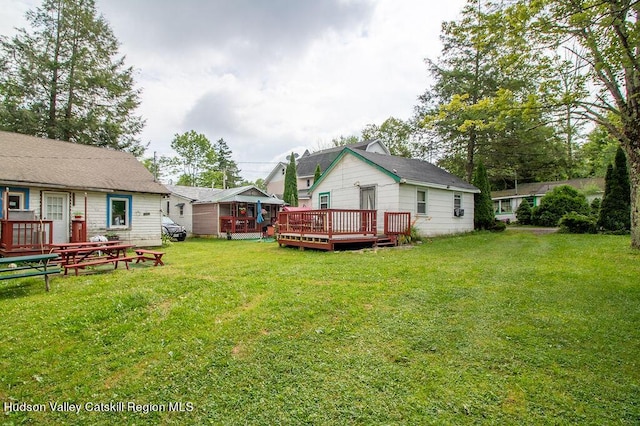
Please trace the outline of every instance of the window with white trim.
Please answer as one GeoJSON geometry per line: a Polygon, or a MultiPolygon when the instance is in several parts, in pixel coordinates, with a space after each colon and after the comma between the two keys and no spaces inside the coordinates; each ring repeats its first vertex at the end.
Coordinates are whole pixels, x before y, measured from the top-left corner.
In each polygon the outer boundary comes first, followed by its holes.
{"type": "Polygon", "coordinates": [[[425,190],[417,190],[417,203],[416,210],[417,214],[426,214],[427,212],[427,191],[425,190]]]}
{"type": "Polygon", "coordinates": [[[127,195],[107,195],[107,219],[108,221],[107,226],[110,228],[128,228],[131,224],[131,211],[132,197],[127,195]]]}
{"type": "Polygon", "coordinates": [[[329,209],[330,207],[330,193],[326,192],[327,193],[320,193],[319,196],[319,208],[322,209],[329,209]]]}

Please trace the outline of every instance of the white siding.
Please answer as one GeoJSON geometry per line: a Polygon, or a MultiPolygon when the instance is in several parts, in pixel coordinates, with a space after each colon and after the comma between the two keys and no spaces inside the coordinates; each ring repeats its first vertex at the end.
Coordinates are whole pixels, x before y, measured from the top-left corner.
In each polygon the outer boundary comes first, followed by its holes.
{"type": "MultiPolygon", "coordinates": [[[[161,194],[144,194],[124,192],[117,192],[118,195],[132,196],[132,213],[130,226],[126,229],[115,230],[122,240],[129,243],[142,246],[157,246],[162,244],[161,235],[161,194]]],[[[87,234],[88,238],[95,235],[103,235],[108,232],[107,205],[107,195],[114,193],[92,192],[86,192],[53,190],[40,187],[29,187],[29,210],[33,210],[37,219],[42,217],[41,195],[43,191],[49,191],[60,192],[69,194],[69,210],[70,216],[77,211],[85,213],[85,193],[87,201],[87,210],[85,220],[87,224],[87,234]]]]}
{"type": "Polygon", "coordinates": [[[378,231],[382,232],[384,228],[384,211],[398,211],[398,186],[392,177],[351,155],[345,155],[313,191],[311,208],[319,209],[319,194],[330,192],[330,208],[337,209],[360,209],[360,187],[376,186],[376,208],[378,212],[377,223],[378,231]]]}
{"type": "Polygon", "coordinates": [[[190,199],[185,198],[175,194],[171,194],[168,198],[163,198],[161,204],[163,213],[169,217],[175,222],[185,227],[188,234],[192,234],[193,230],[193,207],[190,199]],[[180,209],[177,205],[181,203],[184,204],[182,214],[180,214],[180,209]],[[167,213],[167,202],[169,205],[169,210],[167,213]]]}
{"type": "Polygon", "coordinates": [[[454,191],[410,185],[402,185],[399,210],[402,211],[410,211],[412,215],[412,221],[415,221],[415,225],[420,235],[425,236],[431,236],[460,233],[473,231],[474,227],[473,221],[474,211],[474,196],[472,193],[460,192],[462,196],[462,207],[465,211],[464,216],[458,217],[454,216],[454,191]],[[427,201],[426,214],[417,215],[417,190],[427,190],[427,201]]]}
{"type": "Polygon", "coordinates": [[[284,190],[284,179],[285,175],[282,170],[285,170],[285,166],[279,166],[278,170],[273,177],[269,182],[266,189],[269,194],[283,194],[284,190]]]}
{"type": "Polygon", "coordinates": [[[462,207],[465,212],[464,216],[458,217],[454,216],[454,191],[407,184],[399,184],[391,176],[372,165],[361,160],[352,155],[345,155],[323,179],[314,190],[312,197],[312,209],[319,209],[319,196],[323,193],[330,193],[330,208],[337,209],[360,209],[360,187],[376,185],[376,207],[378,211],[378,231],[382,233],[384,226],[384,212],[409,212],[421,236],[431,236],[469,232],[473,230],[474,203],[474,193],[462,192],[462,207]],[[417,189],[427,190],[427,214],[417,215],[417,189]]]}

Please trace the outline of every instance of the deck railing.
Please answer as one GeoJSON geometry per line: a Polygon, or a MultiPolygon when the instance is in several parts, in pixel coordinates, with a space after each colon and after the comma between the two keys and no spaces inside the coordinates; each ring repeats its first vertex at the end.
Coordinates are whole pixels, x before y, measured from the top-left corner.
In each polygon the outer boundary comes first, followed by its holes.
{"type": "Polygon", "coordinates": [[[370,235],[375,236],[377,233],[377,214],[376,210],[352,210],[330,209],[324,209],[320,210],[291,211],[280,212],[278,216],[278,232],[282,234],[287,233],[323,235],[330,238],[337,235],[370,235]]]}
{"type": "Polygon", "coordinates": [[[411,229],[411,216],[409,212],[384,212],[384,234],[389,236],[406,235],[410,235],[411,229]]]}
{"type": "Polygon", "coordinates": [[[244,233],[257,232],[261,229],[257,226],[256,217],[220,216],[220,232],[240,233],[244,233]]]}
{"type": "Polygon", "coordinates": [[[0,229],[1,235],[0,246],[5,252],[27,250],[38,250],[47,247],[53,243],[52,239],[53,235],[52,230],[53,221],[19,220],[0,220],[0,229]]]}

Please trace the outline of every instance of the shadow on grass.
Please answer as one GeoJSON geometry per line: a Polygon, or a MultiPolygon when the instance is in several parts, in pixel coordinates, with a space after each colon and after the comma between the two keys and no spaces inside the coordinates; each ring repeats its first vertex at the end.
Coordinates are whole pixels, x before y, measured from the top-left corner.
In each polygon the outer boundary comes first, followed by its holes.
{"type": "Polygon", "coordinates": [[[44,279],[18,279],[20,280],[11,281],[7,280],[0,284],[0,300],[14,299],[29,296],[38,291],[39,290],[38,286],[41,286],[41,290],[44,291],[45,287],[44,279]]]}

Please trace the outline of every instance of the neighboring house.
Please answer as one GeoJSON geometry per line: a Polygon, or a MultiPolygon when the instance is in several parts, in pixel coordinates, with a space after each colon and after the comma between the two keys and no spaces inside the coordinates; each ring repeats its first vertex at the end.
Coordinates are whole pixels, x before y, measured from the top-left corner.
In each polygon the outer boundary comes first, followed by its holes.
{"type": "Polygon", "coordinates": [[[318,181],[310,188],[312,209],[377,209],[377,230],[382,233],[384,222],[384,212],[410,212],[413,224],[417,229],[420,235],[429,236],[467,232],[474,230],[474,194],[481,192],[476,187],[432,164],[425,161],[354,149],[349,146],[343,148],[318,181]]]}
{"type": "Polygon", "coordinates": [[[161,217],[160,208],[162,197],[169,193],[164,186],[154,181],[153,175],[131,154],[120,151],[0,131],[0,187],[2,194],[0,205],[0,219],[2,223],[2,250],[6,253],[11,251],[11,247],[27,250],[31,243],[60,243],[110,233],[118,235],[121,240],[141,246],[161,245],[161,217]],[[74,214],[81,215],[81,219],[73,219],[74,214]]]}
{"type": "Polygon", "coordinates": [[[169,217],[174,221],[185,227],[188,234],[193,234],[193,203],[201,200],[210,199],[217,193],[224,191],[221,189],[172,185],[165,185],[170,193],[169,197],[164,199],[162,203],[162,208],[163,214],[169,217]]]}
{"type": "Polygon", "coordinates": [[[212,236],[239,239],[259,238],[267,227],[276,222],[279,209],[285,203],[280,199],[270,196],[265,192],[254,186],[244,186],[223,190],[218,190],[192,202],[192,234],[199,236],[212,236]],[[258,202],[262,210],[263,222],[259,224],[258,217],[258,202]]]}
{"type": "MultiPolygon", "coordinates": [[[[298,194],[298,206],[307,206],[310,201],[309,188],[315,183],[314,178],[316,167],[320,165],[321,172],[324,172],[343,150],[344,146],[340,146],[311,153],[307,151],[299,158],[296,161],[297,182],[298,194]]],[[[272,171],[265,180],[266,189],[269,194],[273,194],[280,198],[283,198],[284,185],[287,163],[280,162],[272,171]]],[[[354,150],[390,154],[387,148],[380,140],[374,140],[348,145],[349,148],[354,150]]]]}
{"type": "Polygon", "coordinates": [[[516,221],[516,210],[525,198],[531,207],[538,206],[542,198],[546,193],[559,186],[564,185],[568,185],[584,193],[590,203],[594,198],[603,198],[605,182],[603,178],[582,178],[562,181],[542,182],[518,184],[516,188],[498,191],[493,191],[491,195],[493,201],[496,218],[503,221],[516,221]]]}

